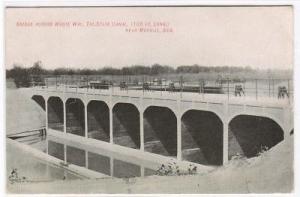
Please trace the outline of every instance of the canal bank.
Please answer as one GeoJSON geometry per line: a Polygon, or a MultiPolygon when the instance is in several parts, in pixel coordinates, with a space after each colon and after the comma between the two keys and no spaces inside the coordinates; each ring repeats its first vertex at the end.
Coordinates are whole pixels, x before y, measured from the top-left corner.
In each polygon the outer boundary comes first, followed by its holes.
{"type": "Polygon", "coordinates": [[[282,142],[268,152],[263,153],[259,157],[255,157],[251,159],[233,160],[225,167],[221,167],[211,173],[202,175],[168,176],[154,176],[134,178],[127,178],[119,179],[113,178],[105,179],[73,180],[65,181],[59,180],[51,182],[29,183],[20,183],[8,185],[8,190],[13,193],[53,193],[62,194],[70,193],[74,194],[87,193],[282,193],[291,192],[293,187],[293,137],[282,142]]]}

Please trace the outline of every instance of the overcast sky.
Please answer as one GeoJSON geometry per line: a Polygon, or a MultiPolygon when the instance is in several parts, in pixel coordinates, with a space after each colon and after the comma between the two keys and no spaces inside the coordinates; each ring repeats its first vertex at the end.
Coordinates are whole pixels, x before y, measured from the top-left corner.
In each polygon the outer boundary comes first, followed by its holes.
{"type": "Polygon", "coordinates": [[[238,66],[251,66],[255,68],[292,68],[293,64],[293,11],[291,7],[159,7],[149,7],[95,8],[7,8],[6,13],[5,48],[7,68],[11,68],[15,62],[27,66],[32,66],[33,62],[41,60],[45,68],[67,67],[80,68],[88,67],[92,68],[129,66],[134,64],[149,65],[156,63],[173,66],[196,64],[210,66],[221,66],[225,65],[238,66]],[[132,22],[138,21],[152,25],[157,22],[162,22],[174,32],[164,33],[156,33],[126,32],[126,29],[133,29],[132,22]],[[77,27],[37,26],[36,23],[49,22],[81,22],[83,26],[77,27]],[[86,25],[88,21],[110,23],[110,26],[92,27],[86,25]],[[113,27],[112,22],[126,23],[127,27],[113,27]],[[22,26],[26,21],[30,26],[22,26]]]}

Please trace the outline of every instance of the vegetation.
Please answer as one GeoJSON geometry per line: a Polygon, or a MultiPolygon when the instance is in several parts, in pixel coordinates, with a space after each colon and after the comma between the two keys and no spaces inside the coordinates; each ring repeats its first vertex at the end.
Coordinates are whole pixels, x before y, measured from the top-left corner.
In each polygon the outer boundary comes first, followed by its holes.
{"type": "Polygon", "coordinates": [[[176,68],[166,65],[155,64],[151,66],[137,65],[130,66],[119,68],[115,68],[107,67],[96,69],[90,69],[86,68],[80,69],[65,68],[47,69],[43,68],[41,61],[38,61],[33,64],[33,66],[28,68],[18,64],[14,64],[12,69],[6,70],[6,78],[13,78],[15,82],[17,87],[29,87],[31,81],[40,82],[42,81],[42,76],[49,75],[55,76],[64,75],[84,75],[91,76],[100,75],[131,76],[139,76],[143,75],[150,76],[167,75],[171,78],[175,76],[175,79],[179,75],[190,79],[198,81],[200,78],[204,79],[208,77],[216,79],[221,77],[228,76],[237,78],[244,77],[255,77],[268,78],[271,76],[273,77],[277,75],[284,76],[289,76],[289,79],[292,75],[292,70],[279,70],[275,71],[267,70],[260,70],[254,69],[248,66],[244,67],[224,66],[212,67],[208,66],[192,65],[183,65],[176,68]]]}
{"type": "Polygon", "coordinates": [[[169,162],[167,165],[163,164],[156,170],[156,174],[160,176],[171,176],[188,175],[192,175],[197,174],[197,167],[195,165],[191,164],[189,166],[187,170],[186,171],[180,170],[178,164],[177,166],[176,162],[169,162]]]}

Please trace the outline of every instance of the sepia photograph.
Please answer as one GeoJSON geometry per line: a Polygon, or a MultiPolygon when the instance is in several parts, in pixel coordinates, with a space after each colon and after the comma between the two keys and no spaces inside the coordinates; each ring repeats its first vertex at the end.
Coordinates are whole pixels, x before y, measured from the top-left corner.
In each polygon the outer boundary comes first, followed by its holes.
{"type": "Polygon", "coordinates": [[[294,7],[290,5],[225,5],[167,5],[145,6],[5,6],[4,11],[5,132],[5,184],[6,194],[275,194],[289,194],[294,192],[294,23],[294,7]]]}

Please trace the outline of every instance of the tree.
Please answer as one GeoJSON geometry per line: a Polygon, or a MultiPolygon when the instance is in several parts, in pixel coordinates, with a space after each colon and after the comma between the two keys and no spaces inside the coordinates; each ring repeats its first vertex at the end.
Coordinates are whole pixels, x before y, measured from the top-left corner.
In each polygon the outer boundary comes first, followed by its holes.
{"type": "Polygon", "coordinates": [[[12,69],[9,71],[8,76],[12,77],[13,78],[15,83],[17,87],[17,88],[22,87],[29,87],[30,85],[30,78],[29,74],[28,69],[25,68],[21,65],[14,64],[12,69]]]}

